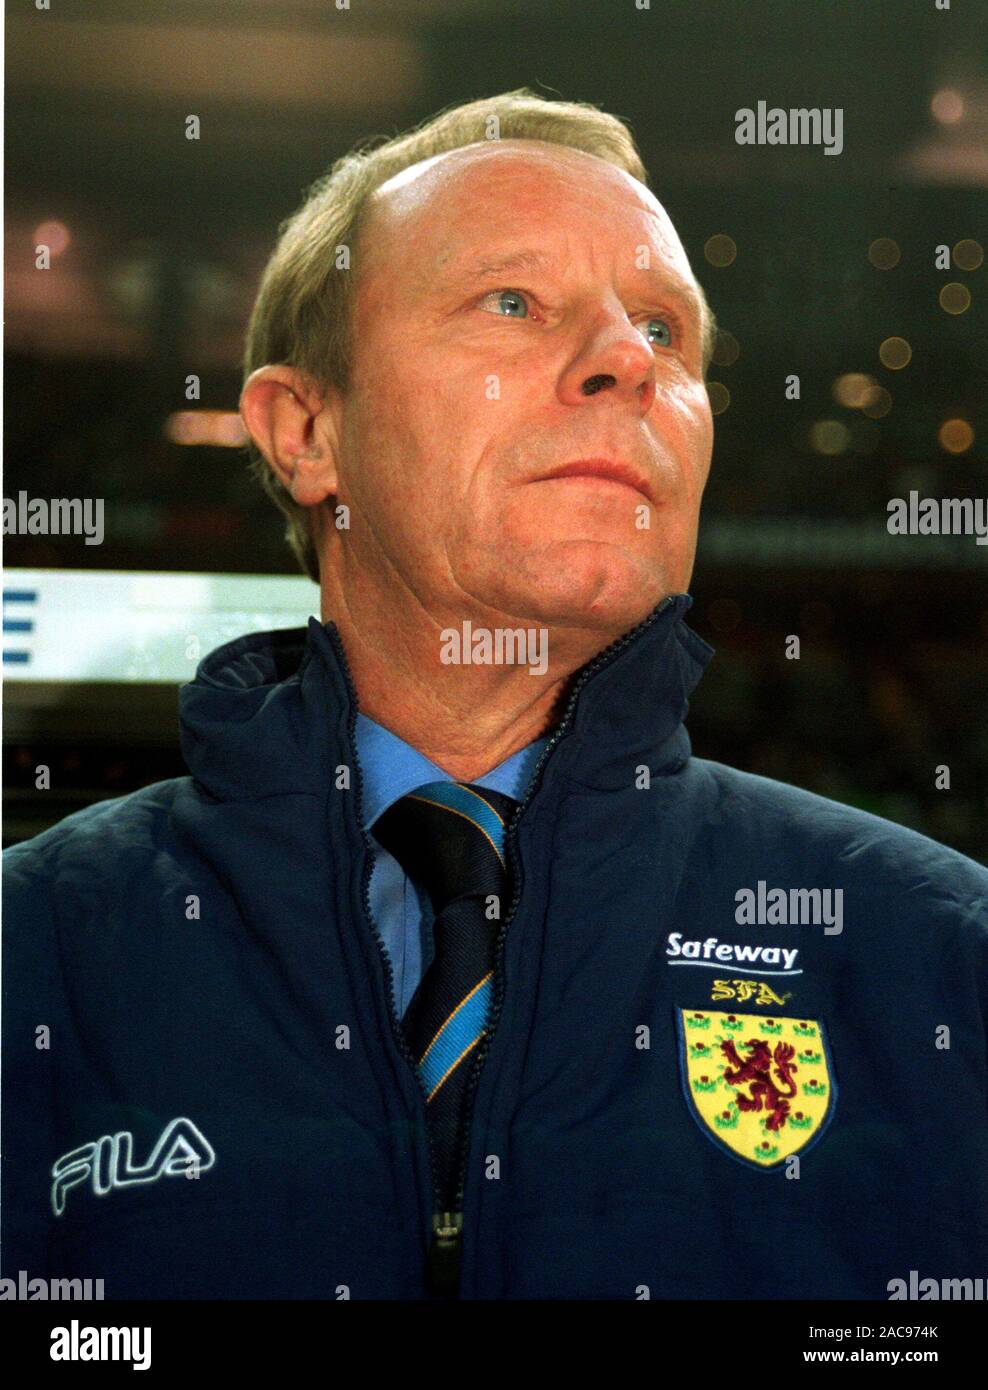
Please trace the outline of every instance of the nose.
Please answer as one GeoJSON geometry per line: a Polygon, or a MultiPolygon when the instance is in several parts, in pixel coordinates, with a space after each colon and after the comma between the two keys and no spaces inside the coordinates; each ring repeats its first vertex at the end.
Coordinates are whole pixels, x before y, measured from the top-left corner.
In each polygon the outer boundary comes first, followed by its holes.
{"type": "Polygon", "coordinates": [[[641,415],[646,415],[654,402],[656,387],[655,354],[639,330],[630,322],[621,304],[603,311],[589,330],[582,348],[566,369],[559,384],[559,396],[568,404],[577,404],[603,391],[634,404],[641,415]]]}

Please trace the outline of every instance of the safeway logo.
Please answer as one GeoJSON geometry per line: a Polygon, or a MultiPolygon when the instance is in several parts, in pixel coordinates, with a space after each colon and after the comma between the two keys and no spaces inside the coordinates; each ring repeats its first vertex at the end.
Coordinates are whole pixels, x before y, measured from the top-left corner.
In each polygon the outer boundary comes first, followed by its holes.
{"type": "Polygon", "coordinates": [[[215,1151],[194,1123],[187,1118],[179,1117],[167,1124],[145,1164],[134,1164],[132,1160],[133,1135],[126,1131],[100,1137],[73,1150],[57,1159],[52,1168],[53,1183],[51,1197],[54,1212],[57,1217],[64,1213],[66,1192],[71,1188],[90,1179],[94,1193],[101,1196],[116,1188],[152,1183],[161,1177],[180,1176],[197,1179],[199,1174],[214,1165],[215,1151]]]}

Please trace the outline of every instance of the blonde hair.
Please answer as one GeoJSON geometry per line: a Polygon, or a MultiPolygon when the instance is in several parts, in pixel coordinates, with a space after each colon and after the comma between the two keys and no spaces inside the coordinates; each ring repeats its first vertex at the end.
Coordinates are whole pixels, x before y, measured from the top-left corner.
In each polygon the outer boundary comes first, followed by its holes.
{"type": "MultiPolygon", "coordinates": [[[[265,269],[249,321],[244,362],[244,377],[267,363],[292,366],[320,387],[346,388],[351,357],[350,320],[352,278],[344,248],[351,256],[370,195],[394,175],[428,158],[490,139],[531,139],[563,145],[605,159],[647,186],[648,179],[631,133],[621,120],[589,104],[547,100],[522,87],[496,96],[447,109],[407,133],[392,138],[372,137],[341,157],[307,191],[302,207],[280,226],[278,243],[265,269]]],[[[253,443],[247,445],[251,469],[286,517],[286,537],[303,571],[318,583],[319,562],[309,523],[309,508],[296,504],[253,443]]],[[[712,350],[713,317],[704,303],[704,370],[712,350]]]]}

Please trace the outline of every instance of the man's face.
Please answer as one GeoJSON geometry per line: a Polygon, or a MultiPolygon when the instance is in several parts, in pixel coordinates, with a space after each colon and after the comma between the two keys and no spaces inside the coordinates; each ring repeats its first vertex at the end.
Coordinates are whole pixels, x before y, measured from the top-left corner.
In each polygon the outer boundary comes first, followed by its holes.
{"type": "Polygon", "coordinates": [[[357,246],[351,382],[341,407],[338,500],[352,509],[346,560],[406,585],[436,621],[494,613],[549,625],[625,630],[646,615],[665,595],[686,589],[692,570],[700,501],[711,461],[712,421],[702,376],[700,307],[687,257],[667,216],[648,189],[602,160],[557,146],[518,140],[469,147],[416,165],[377,190],[357,246]],[[609,466],[624,470],[631,483],[591,474],[609,466]],[[577,465],[575,476],[547,478],[565,465],[577,465]]]}

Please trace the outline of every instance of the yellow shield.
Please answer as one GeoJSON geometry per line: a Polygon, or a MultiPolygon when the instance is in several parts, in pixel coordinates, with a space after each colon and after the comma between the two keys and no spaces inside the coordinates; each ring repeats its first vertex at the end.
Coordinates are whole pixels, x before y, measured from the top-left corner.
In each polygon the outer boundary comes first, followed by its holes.
{"type": "Polygon", "coordinates": [[[688,1105],[706,1134],[748,1165],[767,1170],[780,1166],[789,1156],[805,1150],[819,1139],[832,1118],[836,1099],[835,1075],[823,1024],[818,1020],[678,1009],[681,1076],[688,1105]]]}

